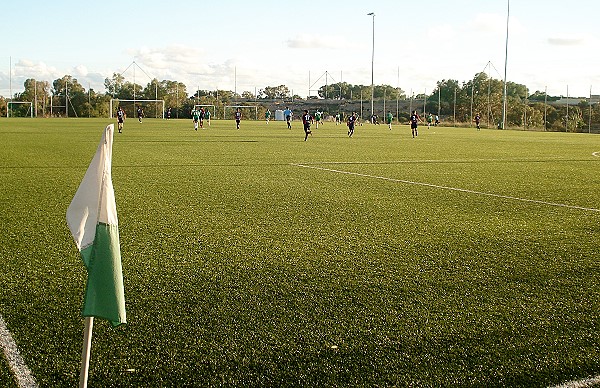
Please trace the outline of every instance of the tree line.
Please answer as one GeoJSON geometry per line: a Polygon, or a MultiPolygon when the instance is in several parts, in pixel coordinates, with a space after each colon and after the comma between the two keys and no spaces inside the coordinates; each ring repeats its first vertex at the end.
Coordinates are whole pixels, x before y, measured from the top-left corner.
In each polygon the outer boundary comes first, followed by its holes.
{"type": "MultiPolygon", "coordinates": [[[[92,89],[87,90],[72,76],[66,75],[50,83],[33,79],[25,79],[23,91],[12,96],[12,101],[27,102],[32,104],[12,104],[8,113],[11,117],[32,115],[38,117],[109,117],[110,100],[165,100],[165,109],[170,108],[172,118],[188,118],[195,104],[214,105],[216,117],[222,117],[224,106],[235,104],[259,105],[263,111],[272,106],[275,100],[290,103],[306,100],[297,95],[292,95],[286,85],[264,87],[253,92],[245,91],[240,94],[226,90],[196,90],[190,93],[183,82],[153,79],[144,86],[127,81],[121,74],[114,73],[111,78],[106,78],[104,83],[105,91],[99,92],[92,89]]],[[[403,101],[402,107],[410,106],[422,113],[439,114],[443,121],[458,124],[471,123],[475,115],[480,115],[482,123],[490,127],[497,127],[502,120],[504,81],[489,77],[485,72],[475,74],[471,80],[461,82],[451,79],[438,81],[434,90],[429,94],[408,95],[402,88],[386,85],[375,85],[373,91],[374,101],[403,101]]],[[[507,100],[506,117],[506,127],[543,129],[555,131],[587,131],[591,126],[600,127],[600,105],[584,99],[572,105],[557,104],[561,97],[548,95],[540,91],[530,92],[525,85],[507,82],[506,87],[507,100]]],[[[318,90],[318,96],[308,98],[346,101],[371,101],[371,85],[353,85],[346,82],[340,82],[322,86],[318,90]]],[[[145,114],[150,117],[163,117],[162,104],[144,104],[145,114]]],[[[9,100],[0,96],[0,116],[6,117],[9,100]]],[[[133,116],[135,107],[131,104],[123,104],[127,114],[133,116]]],[[[403,121],[410,113],[405,108],[400,115],[403,121]]],[[[385,112],[374,112],[383,116],[385,112]]]]}

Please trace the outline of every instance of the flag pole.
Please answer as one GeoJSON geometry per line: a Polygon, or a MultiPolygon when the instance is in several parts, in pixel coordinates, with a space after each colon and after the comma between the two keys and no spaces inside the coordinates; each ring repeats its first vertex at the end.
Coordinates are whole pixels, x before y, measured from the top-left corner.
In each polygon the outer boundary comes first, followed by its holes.
{"type": "Polygon", "coordinates": [[[89,371],[89,364],[91,352],[91,345],[93,325],[93,317],[85,317],[84,332],[81,366],[79,388],[87,388],[88,377],[89,371]]]}

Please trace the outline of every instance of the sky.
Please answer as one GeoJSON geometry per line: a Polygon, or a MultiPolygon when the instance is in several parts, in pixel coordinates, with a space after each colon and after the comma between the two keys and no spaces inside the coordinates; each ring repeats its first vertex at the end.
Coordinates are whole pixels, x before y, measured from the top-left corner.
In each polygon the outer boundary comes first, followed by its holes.
{"type": "Polygon", "coordinates": [[[431,0],[422,3],[402,0],[328,0],[322,1],[227,0],[215,1],[193,0],[101,0],[33,0],[26,5],[15,1],[4,4],[0,26],[0,95],[8,97],[23,90],[23,82],[29,78],[51,82],[68,74],[74,77],[86,89],[104,92],[104,80],[119,72],[129,81],[146,86],[153,78],[183,82],[191,96],[196,89],[207,90],[256,91],[268,86],[284,85],[299,96],[316,95],[318,87],[342,81],[355,85],[370,85],[372,68],[374,84],[399,87],[408,94],[432,93],[438,81],[450,79],[466,82],[482,71],[497,79],[504,79],[506,57],[507,80],[556,96],[586,96],[600,93],[600,30],[595,25],[600,6],[598,0],[583,0],[573,3],[555,0],[431,0]],[[508,14],[508,42],[506,46],[508,14]]]}

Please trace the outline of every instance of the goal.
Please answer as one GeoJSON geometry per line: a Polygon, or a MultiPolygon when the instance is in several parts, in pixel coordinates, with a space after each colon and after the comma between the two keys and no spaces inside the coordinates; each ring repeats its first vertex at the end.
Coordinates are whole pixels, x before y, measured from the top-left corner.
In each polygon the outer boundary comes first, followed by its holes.
{"type": "Polygon", "coordinates": [[[216,109],[215,105],[207,104],[196,104],[195,106],[194,104],[194,109],[199,108],[205,107],[206,108],[212,107],[212,117],[215,118],[216,118],[216,109]]]}
{"type": "Polygon", "coordinates": [[[228,108],[237,109],[237,108],[244,109],[242,108],[250,109],[254,109],[255,111],[255,120],[258,120],[258,106],[254,105],[244,105],[246,106],[239,105],[236,105],[232,106],[224,106],[223,113],[224,111],[224,120],[227,116],[227,110],[228,108]]]}
{"type": "MultiPolygon", "coordinates": [[[[15,109],[11,107],[13,106],[11,105],[29,105],[29,106],[24,116],[17,116],[20,117],[25,117],[29,115],[32,119],[33,117],[33,104],[32,102],[12,101],[7,101],[7,118],[11,116],[11,112],[15,109]]],[[[18,117],[13,114],[12,117],[18,117]]]]}
{"type": "Polygon", "coordinates": [[[164,100],[140,100],[118,99],[111,99],[109,105],[109,118],[114,118],[113,113],[115,108],[121,105],[127,116],[136,117],[136,107],[141,106],[144,110],[147,117],[153,116],[157,118],[164,118],[165,112],[165,104],[164,100]]]}

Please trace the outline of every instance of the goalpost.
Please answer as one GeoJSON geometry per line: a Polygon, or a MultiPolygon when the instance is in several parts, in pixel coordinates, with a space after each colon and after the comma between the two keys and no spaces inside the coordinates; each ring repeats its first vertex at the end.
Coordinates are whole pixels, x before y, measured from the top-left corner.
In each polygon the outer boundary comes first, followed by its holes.
{"type": "MultiPolygon", "coordinates": [[[[113,119],[113,102],[116,101],[118,105],[122,102],[132,102],[134,107],[139,103],[141,104],[144,103],[155,103],[157,108],[160,102],[162,106],[160,117],[164,119],[165,111],[165,101],[161,99],[162,100],[148,100],[144,99],[140,100],[118,99],[111,99],[109,105],[109,118],[113,119]]],[[[133,118],[135,115],[135,109],[132,115],[133,118]]]]}
{"type": "Polygon", "coordinates": [[[211,117],[216,118],[216,109],[215,105],[207,104],[198,104],[194,105],[194,109],[198,108],[196,107],[212,107],[213,110],[212,115],[211,117]]]}
{"type": "Polygon", "coordinates": [[[224,119],[226,118],[226,114],[227,108],[235,108],[233,109],[242,108],[254,108],[255,112],[255,120],[258,120],[258,106],[254,105],[244,105],[246,106],[238,105],[234,105],[232,106],[224,106],[224,110],[223,108],[224,114],[224,119]]]}
{"type": "Polygon", "coordinates": [[[29,112],[30,113],[30,117],[33,118],[33,104],[32,102],[12,101],[7,101],[7,118],[10,117],[11,107],[11,105],[18,104],[24,104],[29,105],[28,113],[29,112]]]}

